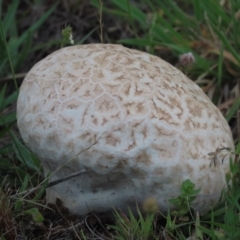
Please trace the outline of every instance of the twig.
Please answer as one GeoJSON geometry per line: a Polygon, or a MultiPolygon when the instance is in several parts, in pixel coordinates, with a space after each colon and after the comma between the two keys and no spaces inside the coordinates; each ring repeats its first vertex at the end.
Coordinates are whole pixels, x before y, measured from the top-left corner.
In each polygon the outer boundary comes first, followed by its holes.
{"type": "Polygon", "coordinates": [[[87,220],[89,216],[90,215],[87,215],[84,220],[85,224],[89,230],[93,235],[97,237],[97,239],[102,240],[104,240],[104,238],[102,238],[100,233],[96,234],[88,224],[87,220]]]}
{"type": "MultiPolygon", "coordinates": [[[[55,234],[61,232],[65,232],[71,230],[73,230],[76,236],[79,240],[81,240],[80,236],[78,234],[75,228],[76,228],[84,224],[84,221],[83,221],[76,223],[73,224],[71,221],[70,223],[66,217],[65,219],[65,217],[59,209],[57,205],[56,203],[56,205],[57,209],[59,213],[66,222],[68,222],[68,223],[70,227],[66,228],[61,228],[58,230],[57,230],[55,234]]],[[[58,225],[57,229],[59,227],[58,225]]],[[[52,228],[51,230],[53,230],[52,228]]]]}
{"type": "MultiPolygon", "coordinates": [[[[56,180],[49,183],[48,183],[46,188],[48,188],[63,182],[69,180],[73,178],[84,174],[88,172],[86,171],[88,170],[85,169],[81,170],[68,176],[61,179],[56,180]]],[[[25,191],[18,193],[15,194],[10,196],[10,197],[14,197],[24,194],[29,194],[34,192],[38,190],[43,186],[40,185],[31,189],[29,189],[25,191]]]]}
{"type": "MultiPolygon", "coordinates": [[[[85,149],[81,151],[73,157],[68,160],[63,164],[59,166],[58,167],[55,171],[51,173],[51,174],[38,185],[39,187],[40,189],[40,187],[46,180],[47,179],[49,179],[55,174],[63,167],[66,165],[76,157],[85,152],[88,150],[97,143],[100,138],[101,138],[102,134],[101,135],[95,142],[85,149]]],[[[26,193],[26,195],[21,198],[25,198],[29,193],[26,193]]]]}
{"type": "Polygon", "coordinates": [[[76,236],[79,240],[81,240],[81,238],[77,232],[76,229],[77,227],[82,225],[84,222],[81,222],[81,223],[76,226],[77,225],[73,225],[73,223],[71,223],[72,227],[73,230],[76,236]]]}
{"type": "Polygon", "coordinates": [[[52,228],[52,226],[50,226],[49,230],[51,230],[52,234],[57,234],[62,232],[71,231],[73,230],[73,227],[77,228],[85,223],[82,221],[80,222],[72,223],[67,227],[56,226],[55,228],[52,228]]]}
{"type": "Polygon", "coordinates": [[[56,180],[52,182],[48,183],[47,188],[51,187],[60,183],[68,180],[73,178],[84,174],[88,172],[86,171],[88,170],[85,169],[81,170],[66,177],[58,180],[56,180]]]}

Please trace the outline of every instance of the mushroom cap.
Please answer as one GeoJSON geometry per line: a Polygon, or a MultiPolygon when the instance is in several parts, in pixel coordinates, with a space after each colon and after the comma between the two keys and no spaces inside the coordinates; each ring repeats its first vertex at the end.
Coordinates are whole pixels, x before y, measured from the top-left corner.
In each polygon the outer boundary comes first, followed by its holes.
{"type": "Polygon", "coordinates": [[[229,162],[230,154],[227,150],[216,151],[221,148],[234,148],[232,136],[229,126],[222,114],[198,86],[180,71],[160,58],[143,52],[112,44],[90,44],[63,48],[51,54],[36,64],[26,76],[21,86],[17,104],[17,122],[23,140],[33,153],[37,155],[41,161],[45,170],[53,172],[61,165],[68,163],[62,167],[52,176],[51,180],[60,179],[82,169],[88,170],[86,174],[67,181],[48,189],[47,194],[48,202],[55,202],[55,198],[60,198],[65,206],[75,213],[84,214],[90,211],[109,211],[113,206],[125,210],[128,206],[132,207],[150,197],[157,199],[161,211],[166,211],[170,206],[168,200],[179,195],[181,184],[184,180],[190,179],[201,191],[191,207],[202,213],[210,209],[218,200],[225,183],[225,175],[229,170],[229,162]]]}

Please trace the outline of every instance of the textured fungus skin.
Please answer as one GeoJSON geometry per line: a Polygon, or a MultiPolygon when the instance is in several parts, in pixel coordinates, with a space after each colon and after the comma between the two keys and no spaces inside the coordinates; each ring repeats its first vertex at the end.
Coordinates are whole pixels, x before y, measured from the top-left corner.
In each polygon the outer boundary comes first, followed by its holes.
{"type": "Polygon", "coordinates": [[[46,171],[54,171],[61,165],[72,159],[69,163],[54,174],[51,180],[55,180],[66,176],[84,168],[88,170],[87,174],[62,183],[49,189],[47,193],[48,202],[55,202],[56,197],[60,198],[71,211],[82,215],[90,211],[109,211],[113,206],[125,210],[127,206],[133,207],[137,202],[141,204],[147,197],[153,197],[157,199],[161,211],[166,211],[169,206],[168,199],[177,196],[180,192],[181,182],[188,179],[195,183],[197,188],[201,188],[201,192],[193,204],[194,209],[203,213],[211,208],[218,200],[222,189],[225,185],[225,175],[229,170],[229,153],[225,151],[220,151],[216,158],[215,164],[210,165],[214,158],[208,154],[220,148],[228,147],[234,149],[230,128],[220,112],[197,85],[176,68],[159,58],[139,51],[126,48],[120,45],[104,44],[91,44],[64,48],[53,53],[35,65],[26,76],[21,87],[17,105],[17,113],[18,125],[22,137],[27,146],[39,157],[46,171]],[[95,143],[91,148],[80,154],[85,149],[95,143]]]}

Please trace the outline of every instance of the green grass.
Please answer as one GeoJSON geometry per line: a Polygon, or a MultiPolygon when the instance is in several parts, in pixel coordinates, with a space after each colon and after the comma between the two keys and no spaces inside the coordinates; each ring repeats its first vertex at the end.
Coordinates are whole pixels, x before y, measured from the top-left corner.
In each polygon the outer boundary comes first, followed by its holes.
{"type": "MultiPolygon", "coordinates": [[[[230,162],[231,173],[225,177],[229,187],[222,194],[221,200],[217,206],[204,216],[200,216],[192,211],[190,205],[200,190],[194,188],[194,183],[187,181],[182,183],[181,195],[169,201],[176,206],[177,211],[170,211],[164,216],[156,210],[150,213],[137,211],[136,217],[131,212],[127,215],[119,211],[114,211],[116,221],[103,227],[106,234],[106,239],[137,239],[186,239],[192,235],[201,240],[206,239],[240,239],[240,184],[239,180],[240,172],[239,161],[240,147],[239,136],[235,133],[237,129],[236,116],[240,108],[239,83],[240,49],[240,30],[239,17],[240,1],[228,0],[222,6],[218,0],[187,1],[157,0],[142,0],[133,5],[127,0],[109,0],[107,4],[98,0],[91,0],[91,4],[101,11],[100,20],[101,27],[99,41],[104,41],[103,34],[105,30],[104,21],[104,15],[114,16],[115,21],[121,21],[122,31],[126,31],[127,39],[118,39],[117,43],[136,48],[161,56],[181,69],[177,60],[180,54],[192,52],[197,60],[191,67],[182,69],[185,73],[200,86],[211,99],[223,112],[234,132],[236,149],[235,159],[230,162]],[[157,217],[161,215],[161,220],[157,217]]],[[[19,33],[17,13],[20,7],[20,0],[13,0],[4,15],[1,12],[0,31],[0,80],[10,76],[13,81],[1,85],[0,92],[0,190],[0,239],[11,239],[16,232],[24,234],[25,230],[22,226],[27,219],[37,224],[47,220],[45,212],[43,196],[49,182],[44,180],[43,172],[38,159],[22,142],[17,131],[15,107],[19,85],[15,77],[21,72],[22,65],[29,55],[46,47],[69,44],[69,37],[34,46],[34,35],[42,25],[56,10],[58,6],[54,5],[44,13],[23,32],[19,33]],[[26,190],[38,186],[36,192],[26,193],[26,190]],[[22,192],[26,194],[18,194],[22,192]]],[[[96,233],[88,234],[93,230],[83,226],[75,235],[80,239],[92,239],[96,236],[104,240],[103,234],[96,233]]],[[[75,43],[80,45],[99,27],[93,26],[92,31],[82,37],[82,41],[75,43]]],[[[0,10],[4,2],[0,1],[0,10]]]]}

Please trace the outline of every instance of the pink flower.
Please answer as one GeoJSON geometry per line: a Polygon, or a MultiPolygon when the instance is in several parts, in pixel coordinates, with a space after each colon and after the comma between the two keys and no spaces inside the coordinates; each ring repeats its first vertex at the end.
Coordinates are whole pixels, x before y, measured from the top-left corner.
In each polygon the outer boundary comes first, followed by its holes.
{"type": "Polygon", "coordinates": [[[195,63],[195,58],[191,52],[190,52],[188,53],[187,53],[180,55],[179,60],[180,63],[185,66],[191,65],[194,61],[195,63]]]}

